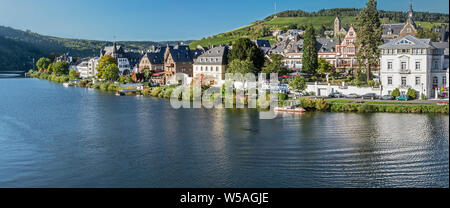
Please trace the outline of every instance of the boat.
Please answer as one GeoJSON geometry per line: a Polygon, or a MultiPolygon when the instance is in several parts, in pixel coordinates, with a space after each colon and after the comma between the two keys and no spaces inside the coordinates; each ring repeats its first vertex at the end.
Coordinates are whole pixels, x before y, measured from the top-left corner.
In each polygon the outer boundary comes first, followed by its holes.
{"type": "Polygon", "coordinates": [[[125,93],[120,91],[118,91],[114,94],[117,96],[125,96],[125,93]]]}
{"type": "Polygon", "coordinates": [[[67,87],[74,85],[73,84],[69,82],[67,82],[62,84],[64,85],[62,86],[67,87]]]}
{"type": "Polygon", "coordinates": [[[303,113],[307,111],[304,108],[300,107],[275,107],[274,110],[278,112],[295,113],[303,113]]]}

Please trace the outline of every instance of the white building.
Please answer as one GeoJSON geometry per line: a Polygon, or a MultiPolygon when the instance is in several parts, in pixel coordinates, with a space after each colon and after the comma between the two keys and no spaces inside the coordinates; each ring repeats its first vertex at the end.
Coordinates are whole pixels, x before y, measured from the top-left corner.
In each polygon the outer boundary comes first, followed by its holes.
{"type": "Polygon", "coordinates": [[[381,52],[380,70],[383,96],[391,93],[394,89],[398,88],[402,94],[406,94],[408,89],[413,89],[417,91],[419,96],[424,95],[428,98],[435,98],[436,92],[440,93],[441,88],[445,86],[447,82],[446,71],[448,68],[448,61],[445,61],[444,51],[445,47],[448,48],[448,43],[436,43],[432,42],[428,39],[419,39],[410,35],[392,40],[380,46],[381,52]]]}
{"type": "Polygon", "coordinates": [[[131,70],[130,65],[128,58],[117,58],[118,67],[120,72],[120,75],[129,75],[131,74],[131,70]]]}
{"type": "Polygon", "coordinates": [[[80,77],[84,79],[95,77],[96,77],[97,73],[98,59],[100,58],[91,58],[91,59],[84,61],[77,65],[77,68],[80,73],[80,77]]]}
{"type": "Polygon", "coordinates": [[[193,73],[193,77],[195,81],[200,81],[204,84],[206,81],[210,85],[222,85],[224,81],[227,68],[227,55],[229,50],[227,46],[219,46],[210,49],[204,53],[194,60],[193,69],[194,67],[193,73]]]}

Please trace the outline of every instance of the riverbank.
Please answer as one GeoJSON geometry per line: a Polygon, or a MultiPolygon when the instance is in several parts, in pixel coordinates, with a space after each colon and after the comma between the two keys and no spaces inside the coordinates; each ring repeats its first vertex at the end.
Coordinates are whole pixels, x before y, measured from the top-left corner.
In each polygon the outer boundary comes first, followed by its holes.
{"type": "MultiPolygon", "coordinates": [[[[331,99],[307,98],[289,99],[286,94],[279,94],[279,106],[285,106],[293,104],[297,106],[302,107],[308,111],[333,112],[346,112],[369,113],[383,112],[396,113],[434,113],[449,114],[449,104],[439,105],[435,103],[407,102],[400,102],[394,101],[390,102],[380,101],[342,100],[336,99],[331,99]]],[[[155,87],[145,87],[142,89],[138,89],[135,87],[120,88],[120,84],[106,81],[102,82],[98,81],[94,83],[89,80],[83,80],[74,83],[75,86],[91,88],[113,93],[121,90],[134,88],[133,91],[126,92],[125,95],[132,96],[148,96],[169,99],[176,85],[155,87]]],[[[43,79],[59,83],[64,83],[70,81],[69,77],[64,75],[60,76],[52,75],[45,73],[37,72],[33,72],[28,75],[34,78],[43,79]]],[[[244,105],[248,105],[248,97],[243,98],[244,105]]],[[[233,105],[236,105],[236,95],[233,95],[233,105]]],[[[205,89],[202,89],[202,95],[203,93],[205,89]]],[[[191,100],[193,99],[191,94],[191,100]]]]}

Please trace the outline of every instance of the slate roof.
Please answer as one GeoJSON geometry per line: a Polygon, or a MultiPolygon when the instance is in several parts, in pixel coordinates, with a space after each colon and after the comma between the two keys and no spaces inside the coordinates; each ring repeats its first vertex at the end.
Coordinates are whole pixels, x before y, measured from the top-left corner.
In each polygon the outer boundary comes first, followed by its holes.
{"type": "Polygon", "coordinates": [[[271,47],[270,42],[268,40],[256,39],[257,40],[252,40],[257,46],[258,47],[271,47]]]}
{"type": "Polygon", "coordinates": [[[174,61],[175,62],[191,62],[203,53],[203,51],[199,49],[191,50],[190,50],[189,46],[185,45],[177,45],[173,46],[169,46],[169,51],[171,54],[174,61]]]}
{"type": "Polygon", "coordinates": [[[444,55],[447,56],[449,55],[449,42],[431,42],[431,45],[436,48],[443,49],[444,49],[444,55]]]}
{"type": "Polygon", "coordinates": [[[434,48],[431,43],[430,39],[419,39],[413,36],[409,35],[407,35],[407,36],[395,39],[388,42],[380,46],[379,47],[379,48],[384,49],[402,49],[421,48],[434,48]]]}
{"type": "Polygon", "coordinates": [[[210,49],[201,55],[197,57],[194,61],[195,64],[204,65],[212,64],[217,65],[224,65],[228,63],[228,61],[227,57],[229,50],[228,46],[219,46],[210,49]]]}
{"type": "Polygon", "coordinates": [[[401,30],[402,30],[405,25],[406,24],[383,24],[382,27],[382,34],[384,35],[388,35],[388,31],[391,31],[391,34],[394,35],[399,35],[401,30]]]}
{"type": "Polygon", "coordinates": [[[336,50],[336,44],[338,44],[339,40],[340,39],[335,38],[321,37],[316,39],[318,47],[317,45],[317,48],[318,52],[335,52],[336,50]]]}

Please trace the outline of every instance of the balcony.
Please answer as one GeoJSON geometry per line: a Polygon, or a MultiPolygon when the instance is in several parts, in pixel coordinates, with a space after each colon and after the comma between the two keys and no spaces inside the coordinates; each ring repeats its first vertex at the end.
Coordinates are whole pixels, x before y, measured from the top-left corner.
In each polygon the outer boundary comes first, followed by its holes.
{"type": "Polygon", "coordinates": [[[409,69],[401,69],[400,72],[400,74],[410,74],[411,72],[411,70],[409,69]]]}
{"type": "Polygon", "coordinates": [[[399,85],[399,87],[397,88],[402,89],[408,89],[413,88],[409,85],[399,85]]]}

